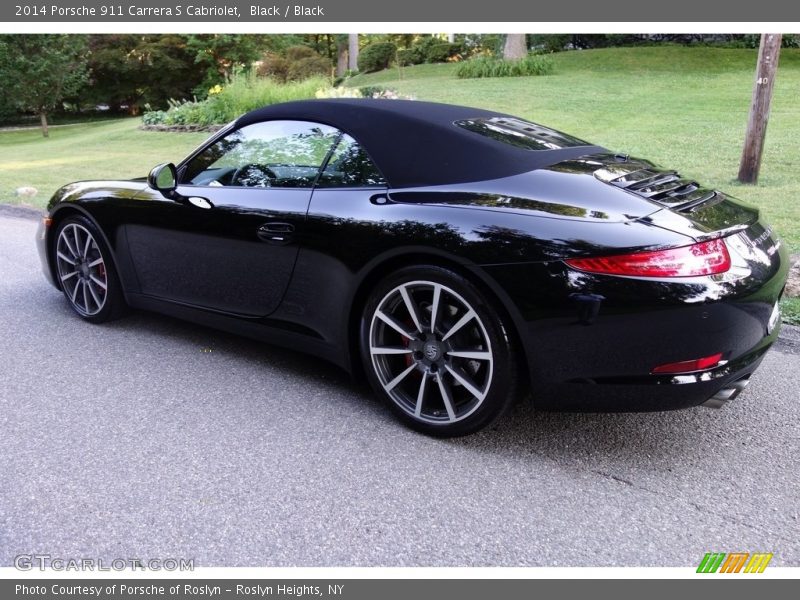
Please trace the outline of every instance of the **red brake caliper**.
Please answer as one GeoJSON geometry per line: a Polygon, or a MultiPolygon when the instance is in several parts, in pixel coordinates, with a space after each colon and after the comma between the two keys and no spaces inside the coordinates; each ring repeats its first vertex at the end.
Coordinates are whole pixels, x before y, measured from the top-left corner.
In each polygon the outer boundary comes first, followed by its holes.
{"type": "MultiPolygon", "coordinates": [[[[413,363],[413,359],[411,353],[407,353],[405,357],[406,366],[409,367],[413,363]]],[[[402,343],[405,348],[408,348],[410,344],[411,339],[404,336],[402,338],[402,343]]],[[[405,324],[413,330],[415,326],[413,322],[409,318],[405,324]]]]}

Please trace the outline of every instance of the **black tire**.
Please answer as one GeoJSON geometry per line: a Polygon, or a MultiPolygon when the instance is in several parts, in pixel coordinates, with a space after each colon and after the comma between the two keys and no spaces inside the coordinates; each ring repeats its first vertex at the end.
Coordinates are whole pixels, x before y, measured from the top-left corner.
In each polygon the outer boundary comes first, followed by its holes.
{"type": "Polygon", "coordinates": [[[366,302],[361,321],[360,344],[363,365],[371,386],[400,420],[412,429],[437,437],[456,437],[476,432],[490,425],[507,411],[517,397],[518,356],[508,335],[508,329],[481,291],[469,281],[451,270],[436,266],[417,266],[400,269],[376,285],[366,302]]]}
{"type": "Polygon", "coordinates": [[[85,320],[94,323],[100,323],[113,320],[125,314],[127,307],[111,253],[97,227],[91,220],[83,216],[76,215],[67,217],[57,225],[51,249],[51,258],[56,274],[69,305],[75,313],[85,320]]]}

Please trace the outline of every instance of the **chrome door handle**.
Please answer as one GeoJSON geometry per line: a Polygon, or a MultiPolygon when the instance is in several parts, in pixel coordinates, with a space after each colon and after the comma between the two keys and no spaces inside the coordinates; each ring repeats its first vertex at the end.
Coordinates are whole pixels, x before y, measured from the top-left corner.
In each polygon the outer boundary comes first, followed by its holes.
{"type": "Polygon", "coordinates": [[[257,237],[261,240],[269,243],[281,245],[293,242],[294,225],[289,223],[275,222],[269,222],[260,226],[257,231],[257,237]]]}

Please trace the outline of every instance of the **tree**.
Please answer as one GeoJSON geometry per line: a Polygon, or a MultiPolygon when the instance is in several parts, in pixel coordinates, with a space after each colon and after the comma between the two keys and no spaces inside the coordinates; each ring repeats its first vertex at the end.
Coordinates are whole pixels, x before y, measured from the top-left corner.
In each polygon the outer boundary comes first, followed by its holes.
{"type": "Polygon", "coordinates": [[[261,49],[258,36],[227,34],[206,34],[188,36],[187,48],[195,53],[194,62],[204,70],[203,91],[216,84],[223,83],[236,69],[249,68],[251,64],[260,57],[261,49]]]}
{"type": "MultiPolygon", "coordinates": [[[[125,110],[132,115],[138,114],[144,105],[148,104],[155,108],[165,108],[170,98],[179,99],[190,97],[195,90],[206,91],[210,86],[203,86],[203,80],[209,73],[196,65],[198,47],[190,47],[187,36],[175,34],[156,35],[114,34],[110,35],[93,35],[89,37],[91,78],[91,86],[84,90],[82,97],[85,102],[95,105],[107,104],[115,111],[125,110]]],[[[205,66],[215,78],[219,78],[218,68],[211,58],[205,66]]]]}
{"type": "Polygon", "coordinates": [[[504,46],[503,55],[503,59],[519,59],[527,56],[528,52],[525,34],[507,34],[504,46]]]}
{"type": "Polygon", "coordinates": [[[357,71],[358,67],[358,63],[359,43],[358,34],[348,34],[348,68],[352,71],[357,71]]]}
{"type": "Polygon", "coordinates": [[[5,88],[11,92],[12,100],[19,110],[39,114],[43,137],[49,137],[47,116],[66,99],[75,95],[88,79],[86,36],[57,34],[37,35],[22,34],[0,36],[0,78],[5,88]]]}
{"type": "Polygon", "coordinates": [[[752,97],[751,108],[738,178],[741,183],[756,183],[758,179],[768,121],[773,87],[778,64],[782,38],[781,34],[762,34],[759,49],[755,84],[752,97]]]}
{"type": "Polygon", "coordinates": [[[335,73],[337,77],[343,76],[348,67],[348,37],[345,35],[338,35],[336,38],[336,69],[335,73]]]}

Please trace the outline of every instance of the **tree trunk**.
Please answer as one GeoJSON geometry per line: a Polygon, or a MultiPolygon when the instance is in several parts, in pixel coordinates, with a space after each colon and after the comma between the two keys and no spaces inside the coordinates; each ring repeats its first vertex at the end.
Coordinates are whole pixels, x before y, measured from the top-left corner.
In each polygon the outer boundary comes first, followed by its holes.
{"type": "Polygon", "coordinates": [[[358,34],[348,34],[348,68],[353,71],[358,71],[358,55],[359,51],[358,42],[358,34]]]}
{"type": "Polygon", "coordinates": [[[325,40],[326,54],[327,58],[332,59],[333,57],[333,47],[332,40],[333,36],[330,34],[325,34],[325,40]]]}
{"type": "Polygon", "coordinates": [[[348,67],[348,40],[342,37],[338,37],[336,43],[337,56],[336,69],[336,76],[340,77],[344,75],[348,67]]]}
{"type": "Polygon", "coordinates": [[[507,34],[504,47],[503,54],[503,59],[518,59],[526,57],[528,53],[526,38],[526,34],[507,34]]]}
{"type": "Polygon", "coordinates": [[[758,179],[768,121],[774,82],[777,70],[782,34],[762,34],[760,43],[756,73],[756,79],[753,92],[750,113],[738,176],[738,180],[742,183],[756,183],[758,179]]]}
{"type": "Polygon", "coordinates": [[[49,137],[49,131],[48,126],[47,115],[45,111],[40,111],[40,117],[42,133],[43,137],[49,137]]]}

